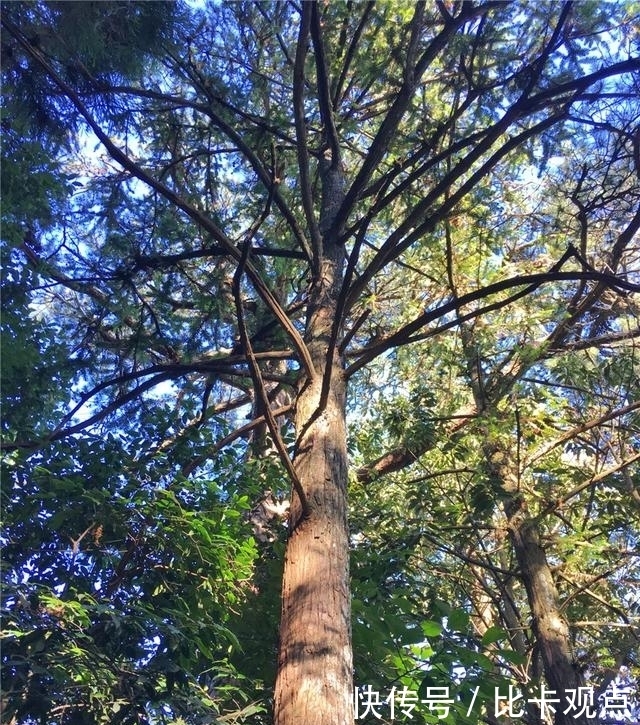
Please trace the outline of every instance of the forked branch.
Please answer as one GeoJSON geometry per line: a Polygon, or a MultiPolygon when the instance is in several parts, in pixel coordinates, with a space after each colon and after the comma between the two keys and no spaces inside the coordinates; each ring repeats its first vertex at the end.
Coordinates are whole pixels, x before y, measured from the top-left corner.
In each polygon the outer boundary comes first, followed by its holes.
{"type": "Polygon", "coordinates": [[[241,292],[241,282],[248,259],[250,248],[250,240],[246,241],[233,281],[233,292],[236,308],[236,313],[241,344],[244,350],[251,371],[255,392],[259,398],[263,409],[266,423],[277,451],[290,479],[300,502],[303,517],[308,516],[310,510],[308,501],[301,482],[296,472],[279,430],[264,383],[263,377],[254,352],[248,332],[245,318],[241,292]]]}

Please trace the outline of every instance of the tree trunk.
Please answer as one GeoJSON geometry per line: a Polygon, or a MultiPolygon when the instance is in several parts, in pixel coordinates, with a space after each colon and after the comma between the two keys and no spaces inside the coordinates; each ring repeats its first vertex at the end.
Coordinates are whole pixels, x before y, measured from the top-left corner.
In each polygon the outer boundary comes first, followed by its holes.
{"type": "MultiPolygon", "coordinates": [[[[519,574],[524,584],[531,613],[533,634],[541,655],[543,671],[550,690],[556,691],[549,698],[559,698],[560,702],[551,706],[555,709],[554,725],[591,725],[595,722],[577,709],[568,709],[570,692],[584,686],[583,679],[574,665],[568,624],[562,613],[559,594],[539,535],[538,522],[528,515],[526,501],[522,493],[519,477],[519,455],[510,450],[504,440],[497,439],[488,428],[484,431],[484,451],[488,473],[504,501],[504,510],[507,518],[510,538],[519,567],[519,574]]],[[[486,394],[486,382],[480,379],[479,359],[470,329],[463,324],[460,328],[467,368],[476,410],[490,410],[491,403],[486,394]]],[[[519,372],[514,366],[510,373],[515,381],[519,372]]]]}
{"type": "Polygon", "coordinates": [[[337,374],[325,410],[309,425],[319,400],[320,379],[301,394],[296,411],[298,430],[305,430],[295,462],[295,467],[309,503],[309,515],[303,516],[297,496],[292,503],[291,524],[293,528],[287,546],[283,579],[280,648],[275,698],[275,725],[346,725],[353,722],[353,709],[350,701],[352,689],[352,660],[350,626],[349,557],[346,487],[347,469],[343,382],[337,374]]]}
{"type": "MultiPolygon", "coordinates": [[[[297,438],[294,468],[305,494],[307,512],[296,494],[292,494],[290,522],[291,530],[286,552],[283,579],[279,658],[275,694],[275,725],[353,725],[352,693],[353,689],[349,573],[349,538],[347,518],[347,449],[344,364],[336,349],[328,355],[344,266],[344,248],[325,237],[319,258],[321,267],[312,287],[305,339],[316,373],[315,379],[303,383],[296,402],[295,419],[297,438]],[[323,379],[329,378],[323,401],[323,379]]],[[[320,229],[325,235],[341,199],[341,177],[325,168],[320,229]]]]}
{"type": "Polygon", "coordinates": [[[568,624],[562,613],[559,594],[539,534],[537,521],[528,514],[526,501],[521,491],[517,472],[519,467],[503,443],[493,443],[489,440],[485,445],[488,467],[505,496],[504,509],[507,518],[510,538],[519,567],[519,574],[524,584],[530,609],[535,640],[541,656],[544,673],[550,692],[547,699],[560,699],[559,703],[551,703],[555,711],[553,719],[555,725],[591,725],[595,722],[577,709],[568,709],[572,691],[584,686],[583,680],[574,664],[568,624]]]}
{"type": "Polygon", "coordinates": [[[584,686],[584,682],[574,665],[570,642],[569,627],[560,609],[559,596],[545,552],[540,542],[535,522],[527,517],[522,506],[511,500],[505,507],[509,521],[510,536],[526,590],[532,617],[532,626],[542,659],[545,676],[549,686],[556,694],[552,696],[560,699],[560,703],[554,706],[556,710],[554,717],[554,725],[588,725],[596,721],[574,711],[562,712],[568,708],[568,692],[584,686]]]}

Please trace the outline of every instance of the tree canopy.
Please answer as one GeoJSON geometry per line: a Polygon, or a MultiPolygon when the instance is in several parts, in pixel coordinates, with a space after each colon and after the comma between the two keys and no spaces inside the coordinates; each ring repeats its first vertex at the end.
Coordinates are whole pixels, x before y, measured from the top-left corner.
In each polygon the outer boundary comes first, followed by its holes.
{"type": "MultiPolygon", "coordinates": [[[[111,2],[14,2],[2,4],[2,584],[2,712],[7,723],[65,725],[160,722],[343,725],[354,722],[543,723],[588,725],[597,721],[603,695],[622,667],[640,667],[640,571],[637,552],[640,515],[640,245],[640,12],[635,2],[436,1],[432,2],[111,2]],[[559,698],[553,709],[539,702],[545,689],[559,698]]],[[[620,718],[640,718],[631,696],[620,718]]]]}

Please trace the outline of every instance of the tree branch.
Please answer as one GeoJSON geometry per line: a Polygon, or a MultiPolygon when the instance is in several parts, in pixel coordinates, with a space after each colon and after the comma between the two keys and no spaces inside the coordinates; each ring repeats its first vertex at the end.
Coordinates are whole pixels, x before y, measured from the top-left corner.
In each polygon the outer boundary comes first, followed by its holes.
{"type": "Polygon", "coordinates": [[[340,104],[342,91],[348,71],[354,58],[357,47],[365,28],[370,15],[375,5],[374,0],[367,0],[365,8],[357,27],[350,39],[348,49],[337,81],[332,96],[332,107],[336,112],[340,104]]]}
{"type": "Polygon", "coordinates": [[[311,239],[311,257],[314,276],[319,273],[322,250],[322,243],[314,208],[309,168],[309,160],[306,117],[304,106],[304,99],[305,77],[304,70],[311,20],[311,2],[303,2],[301,10],[301,17],[293,75],[293,106],[296,135],[296,149],[298,165],[300,176],[300,187],[302,199],[302,204],[311,239]]]}
{"type": "Polygon", "coordinates": [[[443,303],[433,310],[426,311],[396,332],[353,354],[360,358],[348,368],[347,375],[352,374],[379,355],[394,347],[415,342],[425,337],[411,336],[424,326],[466,305],[509,289],[525,286],[526,290],[520,292],[506,299],[476,311],[471,312],[441,326],[436,331],[430,332],[429,336],[456,326],[461,322],[507,305],[526,294],[530,294],[543,284],[561,281],[596,281],[616,291],[640,292],[640,285],[634,284],[615,276],[595,271],[585,271],[565,272],[559,271],[560,266],[572,256],[576,255],[571,244],[568,251],[554,268],[549,272],[518,276],[497,282],[443,303]]]}
{"type": "Polygon", "coordinates": [[[244,310],[241,293],[241,281],[250,251],[250,240],[246,241],[240,262],[234,275],[233,288],[240,339],[247,358],[252,376],[255,391],[261,402],[266,422],[274,444],[281,460],[299,498],[303,517],[309,516],[310,511],[309,504],[301,482],[290,458],[276,422],[264,384],[261,371],[254,353],[244,317],[244,310]]]}
{"type": "MultiPolygon", "coordinates": [[[[187,477],[196,468],[210,458],[212,454],[219,451],[236,440],[246,435],[256,428],[266,423],[266,415],[261,415],[254,418],[244,425],[237,428],[227,435],[215,443],[205,456],[195,457],[190,460],[182,469],[182,473],[187,477]]],[[[289,412],[293,409],[293,404],[288,404],[271,410],[274,419],[289,412]]],[[[250,398],[248,396],[242,404],[250,402],[250,398]]]]}
{"type": "Polygon", "coordinates": [[[615,409],[601,416],[592,419],[580,425],[573,428],[562,435],[537,449],[532,455],[528,456],[524,462],[525,467],[531,466],[556,448],[576,438],[583,433],[606,423],[620,418],[636,410],[640,409],[640,400],[623,407],[615,409]]]}
{"type": "MultiPolygon", "coordinates": [[[[93,117],[74,89],[61,78],[41,52],[29,42],[12,22],[3,17],[2,23],[8,31],[19,43],[31,58],[35,60],[69,99],[114,160],[134,176],[156,191],[184,213],[222,245],[230,257],[239,262],[242,256],[240,251],[227,236],[209,217],[186,201],[171,189],[146,172],[115,144],[107,135],[93,117]]],[[[316,374],[309,352],[303,339],[255,268],[247,263],[246,268],[247,274],[257,292],[277,319],[297,350],[308,377],[312,380],[316,374]]]]}
{"type": "Polygon", "coordinates": [[[583,491],[599,483],[614,474],[624,470],[640,459],[640,451],[633,455],[595,474],[581,484],[577,486],[563,496],[559,498],[543,509],[535,518],[540,518],[549,514],[562,507],[583,491]]]}
{"type": "Polygon", "coordinates": [[[305,3],[311,6],[311,21],[310,30],[313,43],[316,68],[319,109],[325,137],[331,150],[331,168],[339,168],[341,163],[341,148],[335,124],[333,107],[331,99],[329,76],[319,12],[319,4],[315,2],[305,3]]]}
{"type": "MultiPolygon", "coordinates": [[[[413,97],[416,85],[430,64],[435,59],[458,28],[479,10],[475,8],[471,11],[467,5],[466,10],[462,11],[458,17],[445,24],[444,28],[431,42],[417,63],[416,67],[407,72],[405,79],[377,132],[364,160],[339,209],[330,232],[337,235],[339,229],[345,222],[388,150],[390,144],[397,134],[399,125],[407,110],[413,97]]],[[[424,3],[418,3],[411,23],[413,28],[420,22],[424,9],[424,3]]]]}

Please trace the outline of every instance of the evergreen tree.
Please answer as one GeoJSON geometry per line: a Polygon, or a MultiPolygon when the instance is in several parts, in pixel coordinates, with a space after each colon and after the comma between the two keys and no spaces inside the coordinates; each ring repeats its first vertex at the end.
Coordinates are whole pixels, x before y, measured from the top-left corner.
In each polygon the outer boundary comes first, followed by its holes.
{"type": "MultiPolygon", "coordinates": [[[[8,135],[3,171],[13,192],[3,239],[25,284],[3,331],[51,398],[36,417],[33,398],[9,366],[4,392],[12,406],[2,443],[10,489],[6,496],[7,716],[17,722],[144,722],[234,717],[283,725],[345,725],[354,721],[351,587],[357,673],[423,688],[441,684],[462,663],[471,679],[525,684],[535,677],[563,695],[584,685],[587,638],[577,639],[570,620],[593,583],[581,578],[598,556],[613,560],[614,541],[602,529],[617,520],[619,541],[632,535],[622,513],[637,496],[638,421],[637,356],[637,237],[640,221],[638,17],[632,4],[488,2],[348,3],[212,2],[202,7],[168,3],[9,3],[3,6],[3,128],[8,135]],[[262,676],[241,663],[240,647],[260,646],[275,658],[273,638],[249,633],[257,610],[270,622],[281,540],[284,545],[273,719],[254,698],[262,676]],[[574,444],[591,457],[573,476],[562,468],[574,444]],[[420,555],[447,573],[445,580],[416,573],[420,555]],[[36,350],[56,368],[47,385],[32,361],[36,350]],[[430,475],[439,476],[447,496],[434,496],[430,475]],[[276,523],[285,497],[291,502],[285,525],[276,523]],[[370,624],[381,597],[384,627],[370,624]],[[569,542],[591,546],[582,562],[569,542]],[[379,546],[374,562],[358,542],[379,546]],[[257,500],[268,529],[256,529],[257,500]],[[465,530],[458,542],[446,528],[465,530]]],[[[563,702],[553,714],[556,725],[590,721],[563,702]]],[[[602,575],[615,590],[615,575],[633,570],[618,561],[602,575]]],[[[471,720],[461,693],[454,717],[471,720]]],[[[529,706],[526,721],[539,723],[541,714],[529,706]]]]}

